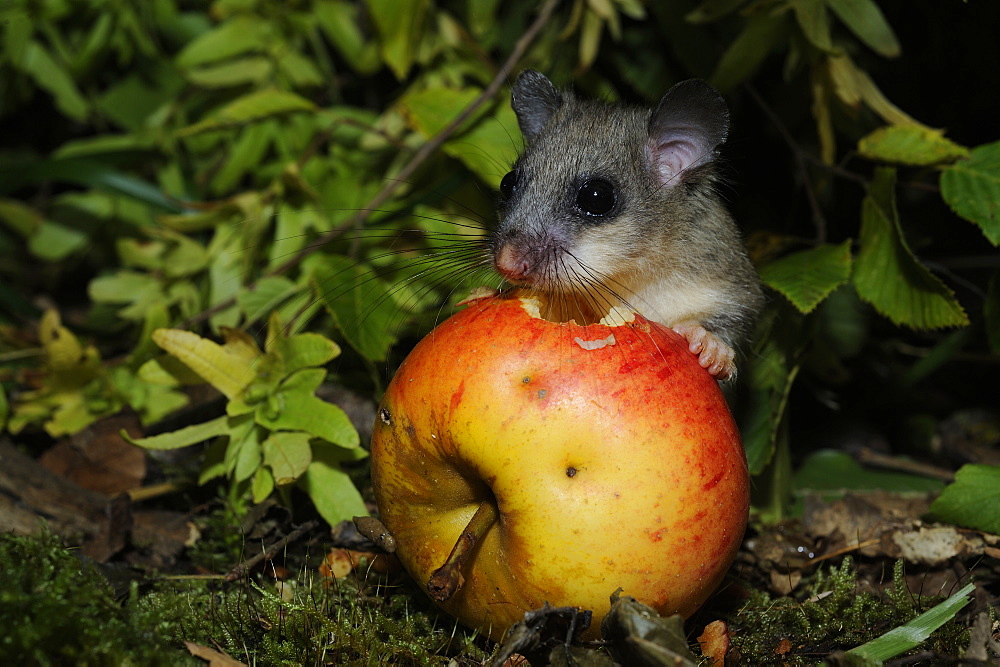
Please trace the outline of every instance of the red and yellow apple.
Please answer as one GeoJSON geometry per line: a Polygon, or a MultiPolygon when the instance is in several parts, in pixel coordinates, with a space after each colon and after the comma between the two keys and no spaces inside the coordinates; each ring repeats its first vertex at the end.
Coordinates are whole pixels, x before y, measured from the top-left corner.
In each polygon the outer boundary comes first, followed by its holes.
{"type": "Polygon", "coordinates": [[[491,297],[476,300],[431,332],[408,356],[387,388],[376,422],[371,451],[373,484],[381,519],[395,539],[397,556],[412,576],[423,584],[445,563],[463,534],[462,585],[438,605],[465,624],[498,638],[527,611],[549,604],[593,610],[593,622],[585,637],[594,638],[616,588],[665,614],[690,614],[704,602],[720,582],[738,550],[749,512],[749,479],[740,437],[717,382],[701,367],[680,335],[636,315],[616,325],[549,322],[539,317],[536,299],[491,297]]]}

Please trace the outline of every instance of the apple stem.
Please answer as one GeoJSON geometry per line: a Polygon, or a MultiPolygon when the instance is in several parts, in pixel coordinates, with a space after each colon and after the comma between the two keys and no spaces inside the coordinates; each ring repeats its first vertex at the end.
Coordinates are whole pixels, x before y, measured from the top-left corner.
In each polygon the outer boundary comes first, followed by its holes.
{"type": "Polygon", "coordinates": [[[498,509],[493,499],[482,502],[469,522],[458,538],[451,552],[443,565],[432,573],[427,583],[428,592],[433,599],[439,602],[446,602],[465,584],[461,569],[472,553],[474,547],[498,518],[498,509]]]}

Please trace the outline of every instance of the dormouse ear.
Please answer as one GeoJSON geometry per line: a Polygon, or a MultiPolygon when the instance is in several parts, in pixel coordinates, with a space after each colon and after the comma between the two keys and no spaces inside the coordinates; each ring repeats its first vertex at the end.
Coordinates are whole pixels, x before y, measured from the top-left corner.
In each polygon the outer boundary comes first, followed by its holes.
{"type": "Polygon", "coordinates": [[[727,105],[721,95],[712,87],[702,80],[692,79],[677,84],[666,93],[653,113],[649,123],[647,153],[650,166],[659,182],[669,187],[680,183],[686,171],[710,162],[715,158],[716,150],[727,138],[729,126],[729,114],[727,105]]]}
{"type": "Polygon", "coordinates": [[[542,74],[533,70],[525,70],[519,75],[512,88],[512,107],[517,116],[520,128],[526,140],[530,142],[541,132],[551,116],[562,103],[562,97],[557,88],[542,74]]]}

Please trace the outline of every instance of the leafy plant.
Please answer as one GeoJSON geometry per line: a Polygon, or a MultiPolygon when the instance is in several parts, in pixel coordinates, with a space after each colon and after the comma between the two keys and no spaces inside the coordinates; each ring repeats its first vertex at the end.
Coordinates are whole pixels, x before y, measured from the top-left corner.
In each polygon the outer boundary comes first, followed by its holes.
{"type": "MultiPolygon", "coordinates": [[[[250,336],[225,328],[223,346],[185,330],[156,330],[152,339],[196,375],[219,390],[228,400],[224,416],[162,435],[130,440],[146,449],[174,449],[216,439],[207,454],[200,482],[224,475],[234,481],[237,500],[242,483],[249,483],[253,502],[262,502],[276,489],[298,483],[311,497],[321,515],[332,524],[367,512],[362,499],[340,464],[367,456],[359,446],[359,436],[342,410],[313,394],[327,375],[322,366],[340,354],[339,346],[319,334],[309,333],[286,336],[276,315],[270,319],[266,349],[262,352],[250,336]]],[[[168,363],[152,360],[142,368],[148,382],[164,376],[167,383],[181,383],[169,370],[168,363]]]]}

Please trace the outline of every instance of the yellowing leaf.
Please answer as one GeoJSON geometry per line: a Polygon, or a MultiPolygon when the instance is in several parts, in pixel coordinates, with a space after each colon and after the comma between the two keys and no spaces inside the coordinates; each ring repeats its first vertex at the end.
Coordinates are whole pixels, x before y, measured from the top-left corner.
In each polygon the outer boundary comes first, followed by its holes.
{"type": "Polygon", "coordinates": [[[945,138],[943,132],[920,125],[898,125],[880,128],[859,140],[858,149],[863,156],[873,160],[879,160],[917,166],[927,166],[952,161],[970,155],[968,149],[945,138]]]}
{"type": "Polygon", "coordinates": [[[49,369],[54,371],[67,370],[82,363],[85,357],[84,348],[73,333],[61,324],[61,320],[57,311],[50,309],[43,314],[39,324],[39,338],[44,348],[49,369]]]}
{"type": "Polygon", "coordinates": [[[264,462],[272,471],[275,485],[285,485],[294,482],[305,472],[312,460],[312,451],[310,445],[310,440],[312,436],[308,433],[283,431],[272,434],[262,445],[264,462]]]}
{"type": "Polygon", "coordinates": [[[234,337],[223,346],[189,331],[173,329],[159,329],[153,332],[153,340],[162,348],[176,357],[207,382],[215,387],[227,397],[231,399],[239,395],[256,377],[255,366],[260,353],[255,346],[248,345],[241,337],[234,337]]]}
{"type": "Polygon", "coordinates": [[[862,102],[888,123],[894,125],[920,125],[920,123],[908,115],[889,101],[866,72],[857,67],[849,57],[843,54],[828,57],[827,62],[828,71],[837,96],[849,107],[858,107],[862,102]]]}

